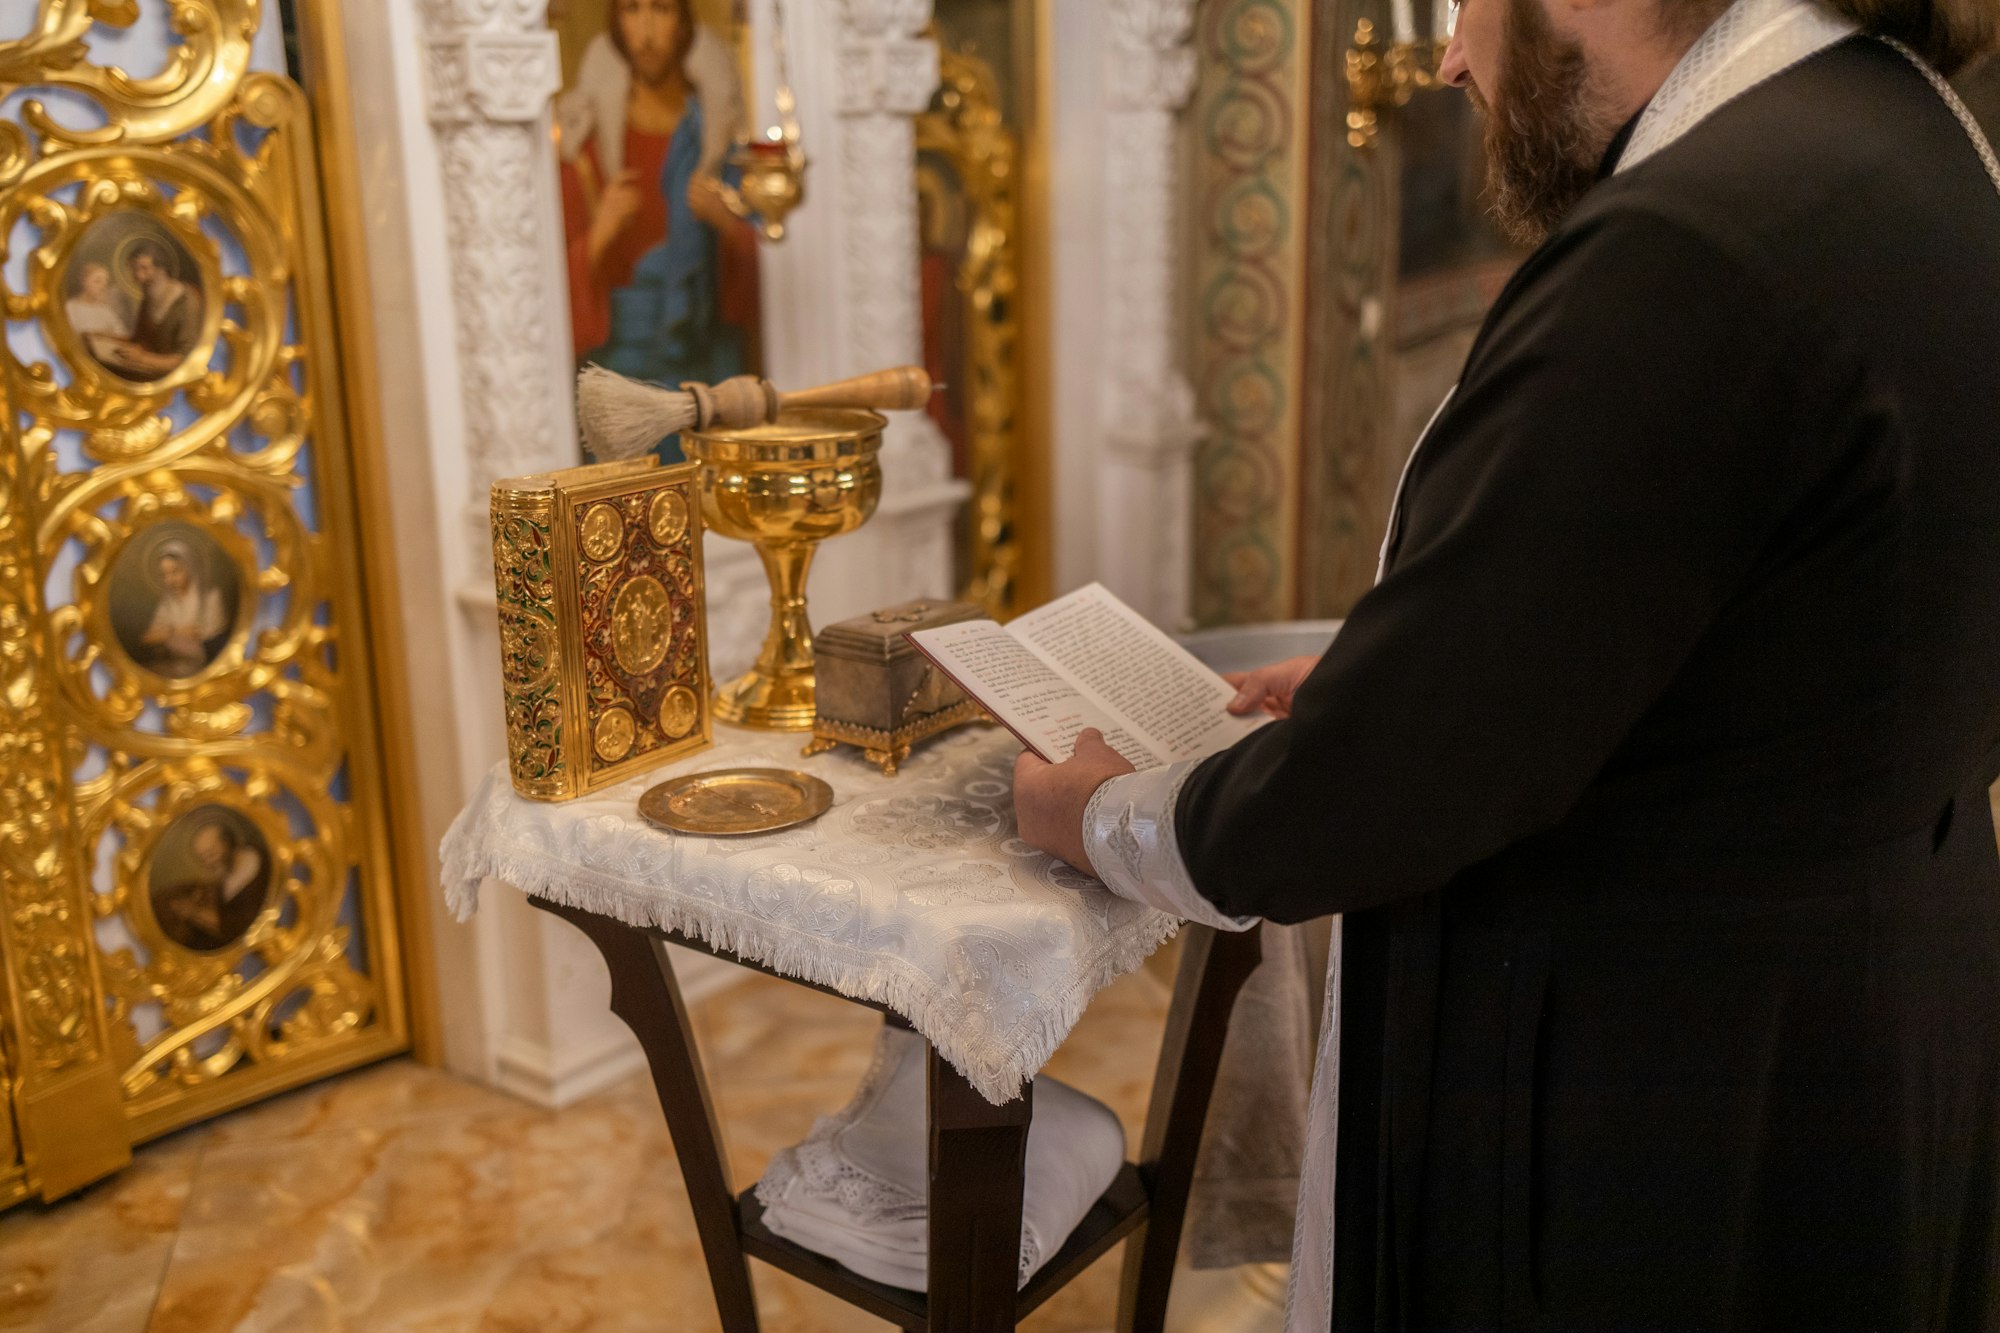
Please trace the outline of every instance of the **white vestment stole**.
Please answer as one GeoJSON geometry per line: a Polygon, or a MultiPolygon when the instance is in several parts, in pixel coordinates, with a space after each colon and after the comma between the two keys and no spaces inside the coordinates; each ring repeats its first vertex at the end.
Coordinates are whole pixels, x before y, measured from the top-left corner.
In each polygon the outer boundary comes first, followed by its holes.
{"type": "MultiPolygon", "coordinates": [[[[1728,101],[1859,30],[1812,0],[1737,0],[1682,58],[1641,116],[1613,174],[1629,170],[1674,142],[1728,101]]],[[[1306,1143],[1294,1237],[1284,1333],[1327,1333],[1331,1323],[1334,1232],[1334,1193],[1338,1121],[1342,918],[1333,917],[1324,1008],[1309,1103],[1306,1143]]],[[[1971,114],[1942,77],[1902,43],[1887,41],[1922,72],[1964,127],[1996,188],[2000,192],[2000,162],[1971,114]]],[[[1401,473],[1375,577],[1380,583],[1400,527],[1404,494],[1415,458],[1456,392],[1454,387],[1423,430],[1401,473]]]]}

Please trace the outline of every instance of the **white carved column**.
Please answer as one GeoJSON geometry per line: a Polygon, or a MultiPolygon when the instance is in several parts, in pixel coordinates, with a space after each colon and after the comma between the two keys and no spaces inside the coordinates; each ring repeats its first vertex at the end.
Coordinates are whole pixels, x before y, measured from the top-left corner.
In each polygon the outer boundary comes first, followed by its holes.
{"type": "Polygon", "coordinates": [[[575,438],[569,403],[569,368],[565,341],[551,340],[547,317],[564,306],[552,258],[561,255],[560,220],[544,204],[551,198],[550,100],[560,83],[557,37],[546,25],[546,0],[424,0],[428,108],[451,227],[452,275],[466,448],[479,511],[484,512],[486,486],[494,479],[575,461],[575,438]]]}
{"type": "MultiPolygon", "coordinates": [[[[839,181],[844,239],[842,262],[846,321],[843,374],[923,361],[919,232],[914,118],[928,107],[938,85],[938,51],[925,30],[931,19],[932,0],[842,0],[836,42],[839,181]]],[[[875,564],[874,604],[950,593],[952,516],[970,487],[951,478],[949,444],[926,413],[893,415],[882,458],[885,481],[883,502],[868,530],[883,551],[875,564]]]]}
{"type": "Polygon", "coordinates": [[[1108,0],[1106,8],[1104,176],[1105,184],[1103,391],[1101,400],[1103,452],[1100,456],[1097,565],[1101,581],[1169,631],[1187,620],[1191,594],[1192,456],[1202,433],[1192,390],[1177,366],[1179,314],[1176,221],[1179,198],[1178,112],[1187,105],[1196,78],[1196,52],[1189,46],[1196,0],[1108,0]]]}
{"type": "MultiPolygon", "coordinates": [[[[551,136],[551,98],[560,85],[557,37],[546,24],[546,0],[422,0],[425,105],[443,198],[457,356],[430,377],[432,393],[457,392],[457,439],[433,438],[433,454],[453,456],[439,471],[458,489],[440,507],[460,506],[461,528],[445,553],[462,616],[446,630],[458,668],[467,784],[504,757],[497,620],[493,599],[487,495],[493,479],[577,463],[559,180],[551,136]]],[[[544,1105],[565,1105],[627,1075],[643,1063],[631,1033],[608,1011],[609,981],[597,952],[578,931],[533,908],[514,890],[493,886],[476,929],[486,1053],[484,1075],[505,1089],[544,1105]]]]}

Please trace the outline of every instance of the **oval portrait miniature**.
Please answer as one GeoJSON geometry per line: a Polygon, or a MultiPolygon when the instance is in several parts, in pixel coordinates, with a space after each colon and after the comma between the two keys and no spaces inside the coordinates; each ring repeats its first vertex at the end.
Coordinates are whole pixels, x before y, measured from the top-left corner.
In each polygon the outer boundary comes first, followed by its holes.
{"type": "Polygon", "coordinates": [[[235,626],[241,597],[240,572],[216,538],[197,524],[173,519],[154,522],[130,538],[114,559],[107,584],[109,619],[117,643],[135,665],[172,681],[201,674],[224,652],[235,626]]]}
{"type": "Polygon", "coordinates": [[[180,238],[159,221],[143,213],[128,211],[101,217],[88,226],[67,259],[60,281],[64,318],[85,353],[102,369],[128,382],[151,383],[179,370],[201,340],[207,312],[199,265],[180,238]]]}
{"type": "Polygon", "coordinates": [[[160,836],[149,862],[147,891],[152,913],[163,934],[173,942],[195,952],[212,952],[226,948],[242,939],[262,911],[269,891],[272,856],[266,839],[250,819],[233,807],[205,803],[177,817],[160,836]]]}

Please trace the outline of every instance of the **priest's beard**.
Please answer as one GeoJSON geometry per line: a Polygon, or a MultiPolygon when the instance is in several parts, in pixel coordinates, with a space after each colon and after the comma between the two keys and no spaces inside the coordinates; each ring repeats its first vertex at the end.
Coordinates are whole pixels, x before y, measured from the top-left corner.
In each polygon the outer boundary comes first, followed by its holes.
{"type": "Polygon", "coordinates": [[[1499,84],[1490,103],[1475,87],[1467,90],[1483,116],[1488,195],[1498,224],[1511,239],[1530,246],[1540,243],[1596,181],[1599,162],[1617,128],[1607,123],[1582,46],[1556,32],[1539,0],[1509,0],[1504,24],[1505,44],[1499,84]]]}

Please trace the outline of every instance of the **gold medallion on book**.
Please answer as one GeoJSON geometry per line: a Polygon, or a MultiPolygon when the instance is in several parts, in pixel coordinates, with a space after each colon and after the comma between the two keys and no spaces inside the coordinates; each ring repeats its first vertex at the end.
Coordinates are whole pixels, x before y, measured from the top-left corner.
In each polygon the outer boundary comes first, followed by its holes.
{"type": "Polygon", "coordinates": [[[501,480],[493,485],[491,513],[510,771],[516,791],[535,800],[565,800],[607,786],[708,745],[711,735],[698,473],[692,464],[661,468],[649,457],[501,480]]]}

